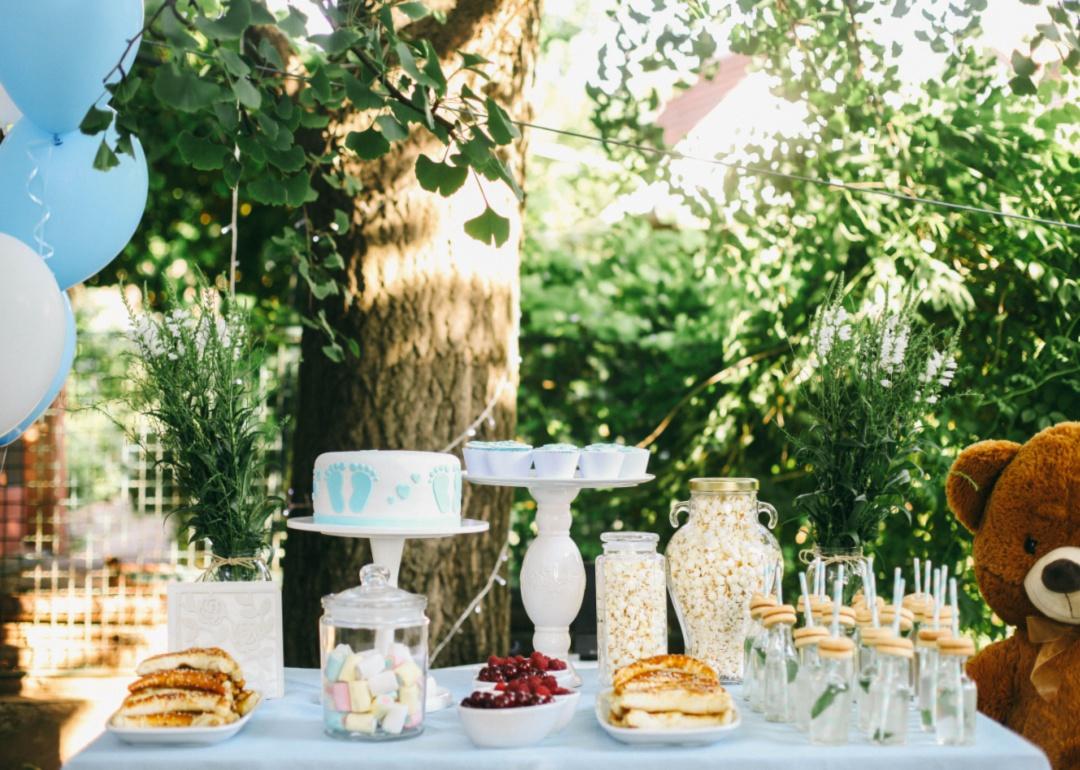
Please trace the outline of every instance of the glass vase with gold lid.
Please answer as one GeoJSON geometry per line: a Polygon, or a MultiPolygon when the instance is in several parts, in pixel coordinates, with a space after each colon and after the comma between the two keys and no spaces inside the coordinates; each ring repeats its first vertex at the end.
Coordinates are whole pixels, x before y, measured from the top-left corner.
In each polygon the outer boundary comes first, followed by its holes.
{"type": "Polygon", "coordinates": [[[750,599],[756,593],[769,591],[763,584],[767,565],[773,566],[771,572],[782,569],[782,555],[776,539],[760,521],[761,513],[767,514],[768,528],[775,527],[777,516],[775,508],[757,499],[758,480],[750,478],[695,478],[690,481],[690,500],[673,504],[670,517],[672,526],[677,528],[666,549],[668,584],[688,654],[708,662],[726,683],[742,681],[744,666],[744,640],[750,628],[750,599]],[[680,527],[679,514],[688,512],[688,521],[680,527]]]}

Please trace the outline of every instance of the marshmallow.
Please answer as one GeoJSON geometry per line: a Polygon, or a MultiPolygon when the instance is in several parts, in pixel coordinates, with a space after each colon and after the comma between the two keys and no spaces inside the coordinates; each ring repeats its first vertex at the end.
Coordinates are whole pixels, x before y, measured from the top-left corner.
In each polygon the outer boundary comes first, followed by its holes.
{"type": "Polygon", "coordinates": [[[331,652],[327,658],[325,666],[325,678],[332,681],[338,679],[343,665],[352,652],[351,648],[346,644],[339,644],[331,652]]]}
{"type": "Polygon", "coordinates": [[[417,683],[423,674],[421,670],[412,659],[394,668],[394,672],[399,682],[403,685],[411,685],[417,683]]]}
{"type": "Polygon", "coordinates": [[[390,646],[389,656],[392,663],[391,667],[395,668],[406,662],[412,662],[413,658],[408,646],[402,643],[396,642],[390,646]]]}
{"type": "Polygon", "coordinates": [[[334,706],[338,711],[350,711],[350,699],[349,684],[342,682],[338,682],[333,684],[331,695],[334,706]]]}
{"type": "Polygon", "coordinates": [[[380,721],[380,725],[385,732],[395,735],[400,734],[404,726],[407,716],[407,708],[399,703],[389,706],[385,714],[380,721]]]}
{"type": "Polygon", "coordinates": [[[418,711],[419,712],[414,713],[410,713],[408,720],[406,722],[405,727],[411,729],[419,726],[421,722],[422,717],[422,713],[418,711]]]}
{"type": "Polygon", "coordinates": [[[375,696],[373,704],[374,714],[377,719],[382,719],[385,715],[390,707],[397,704],[393,696],[386,694],[375,696]]]}
{"type": "Polygon", "coordinates": [[[354,732],[373,734],[375,731],[376,724],[374,715],[370,713],[350,713],[345,717],[344,724],[345,729],[354,732]]]}
{"type": "Polygon", "coordinates": [[[370,680],[386,669],[386,662],[383,656],[373,650],[369,650],[359,654],[358,672],[361,678],[370,680]]]}
{"type": "Polygon", "coordinates": [[[335,711],[328,709],[324,709],[324,723],[327,729],[340,731],[345,729],[344,725],[345,713],[335,711]]]}
{"type": "Polygon", "coordinates": [[[398,681],[397,677],[393,671],[383,671],[368,679],[368,684],[372,693],[376,695],[391,693],[395,692],[398,688],[398,681]]]}
{"type": "Polygon", "coordinates": [[[408,709],[410,716],[420,711],[421,697],[419,686],[415,684],[403,685],[399,691],[398,696],[398,701],[408,709]]]}
{"type": "Polygon", "coordinates": [[[342,665],[337,679],[342,682],[346,682],[355,681],[358,677],[358,665],[362,656],[358,653],[353,653],[348,656],[342,665]]]}
{"type": "Polygon", "coordinates": [[[347,683],[350,700],[350,710],[353,712],[366,712],[371,709],[372,699],[369,687],[366,681],[360,680],[347,683]]]}

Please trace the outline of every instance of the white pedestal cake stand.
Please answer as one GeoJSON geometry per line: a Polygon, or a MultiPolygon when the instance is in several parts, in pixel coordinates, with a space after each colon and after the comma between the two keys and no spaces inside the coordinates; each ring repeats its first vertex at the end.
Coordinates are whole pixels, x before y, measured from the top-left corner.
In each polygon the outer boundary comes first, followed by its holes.
{"type": "MultiPolygon", "coordinates": [[[[373,563],[389,570],[392,585],[397,586],[399,571],[405,539],[432,539],[487,532],[489,528],[488,522],[474,519],[461,519],[459,526],[442,526],[425,529],[410,529],[337,525],[316,522],[313,517],[298,517],[286,519],[288,528],[331,536],[349,538],[364,538],[370,540],[373,563]]],[[[426,711],[430,713],[447,707],[452,704],[452,697],[446,688],[436,686],[426,697],[426,711]]]]}
{"type": "MultiPolygon", "coordinates": [[[[528,615],[534,624],[533,648],[548,656],[567,660],[571,643],[569,627],[581,608],[586,582],[586,575],[580,550],[570,536],[571,514],[570,505],[581,489],[595,489],[637,486],[652,480],[654,476],[649,474],[639,477],[607,479],[544,479],[533,477],[481,477],[466,473],[462,475],[470,484],[526,488],[537,503],[536,520],[539,535],[528,546],[520,571],[520,583],[523,602],[528,615]]],[[[580,685],[580,679],[575,672],[575,686],[580,685]]]]}

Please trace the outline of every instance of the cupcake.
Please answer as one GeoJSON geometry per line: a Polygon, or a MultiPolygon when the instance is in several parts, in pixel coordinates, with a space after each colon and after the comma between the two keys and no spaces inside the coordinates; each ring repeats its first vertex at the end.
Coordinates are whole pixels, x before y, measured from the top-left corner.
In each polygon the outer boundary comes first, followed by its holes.
{"type": "Polygon", "coordinates": [[[529,476],[532,465],[532,459],[533,449],[531,445],[511,440],[489,443],[486,455],[487,464],[493,476],[503,478],[521,478],[529,476]]]}
{"type": "Polygon", "coordinates": [[[571,444],[549,444],[533,450],[533,460],[538,478],[555,479],[570,479],[574,478],[581,452],[577,447],[571,444]]]}
{"type": "Polygon", "coordinates": [[[480,477],[490,476],[492,472],[488,459],[491,443],[484,441],[469,441],[464,446],[463,453],[467,471],[471,476],[480,477]]]}
{"type": "Polygon", "coordinates": [[[582,450],[579,460],[582,478],[587,479],[611,479],[618,478],[625,455],[617,444],[590,444],[582,450]]]}
{"type": "Polygon", "coordinates": [[[619,474],[620,478],[639,478],[645,476],[650,456],[650,452],[646,449],[638,447],[623,446],[619,448],[623,455],[623,460],[619,474]]]}

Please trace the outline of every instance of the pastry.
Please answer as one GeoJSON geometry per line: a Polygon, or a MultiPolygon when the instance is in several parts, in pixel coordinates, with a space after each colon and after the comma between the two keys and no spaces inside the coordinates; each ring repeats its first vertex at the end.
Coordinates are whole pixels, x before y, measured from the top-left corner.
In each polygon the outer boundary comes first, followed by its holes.
{"type": "Polygon", "coordinates": [[[689,656],[674,654],[665,654],[643,659],[618,669],[613,676],[613,688],[618,690],[622,682],[626,681],[646,671],[659,670],[681,671],[707,679],[716,683],[720,682],[716,673],[708,664],[689,656]]]}
{"type": "Polygon", "coordinates": [[[199,671],[224,673],[229,676],[238,687],[242,687],[244,683],[238,664],[229,654],[219,648],[196,648],[153,656],[142,661],[135,671],[140,676],[177,669],[193,669],[199,671]]]}
{"type": "Polygon", "coordinates": [[[613,688],[609,701],[609,719],[612,725],[630,728],[656,730],[691,729],[729,724],[735,719],[736,713],[731,696],[720,683],[714,670],[702,661],[683,655],[660,655],[633,663],[616,671],[613,677],[613,688]]]}
{"type": "Polygon", "coordinates": [[[238,719],[235,714],[225,714],[190,712],[171,712],[167,713],[134,716],[114,715],[110,721],[114,727],[129,728],[191,727],[212,727],[230,724],[238,719]]]}
{"type": "Polygon", "coordinates": [[[232,682],[225,673],[179,669],[174,669],[165,671],[159,671],[143,676],[127,687],[130,692],[134,693],[149,689],[157,689],[174,688],[200,690],[214,693],[220,695],[231,695],[233,691],[232,682]]]}
{"type": "Polygon", "coordinates": [[[121,716],[136,716],[177,712],[210,712],[220,714],[232,713],[232,699],[196,690],[184,690],[174,689],[162,693],[129,695],[124,701],[118,712],[121,716]]]}
{"type": "Polygon", "coordinates": [[[677,712],[666,712],[654,713],[649,711],[637,709],[631,709],[622,713],[618,719],[613,718],[612,723],[618,726],[650,730],[677,729],[691,729],[701,727],[713,727],[728,724],[734,719],[734,711],[730,710],[715,714],[689,714],[677,712]]]}

